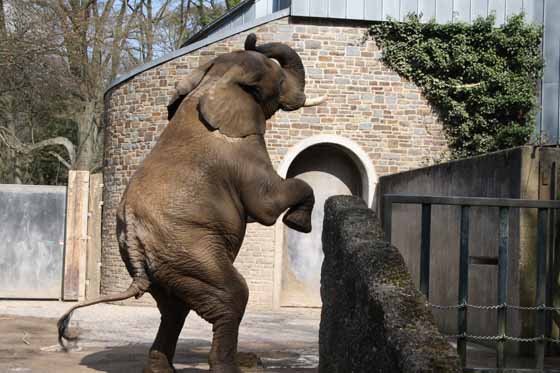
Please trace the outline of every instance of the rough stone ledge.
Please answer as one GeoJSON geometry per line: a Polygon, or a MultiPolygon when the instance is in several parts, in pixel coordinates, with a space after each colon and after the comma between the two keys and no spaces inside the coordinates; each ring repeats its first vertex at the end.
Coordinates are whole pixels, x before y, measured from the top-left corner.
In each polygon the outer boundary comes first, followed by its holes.
{"type": "Polygon", "coordinates": [[[456,352],[438,332],[432,315],[426,305],[425,297],[415,288],[402,257],[396,248],[382,240],[383,233],[375,213],[359,198],[350,196],[334,196],[326,201],[322,241],[325,257],[322,268],[321,283],[321,295],[323,303],[319,340],[319,373],[378,372],[461,372],[460,365],[456,352]]]}

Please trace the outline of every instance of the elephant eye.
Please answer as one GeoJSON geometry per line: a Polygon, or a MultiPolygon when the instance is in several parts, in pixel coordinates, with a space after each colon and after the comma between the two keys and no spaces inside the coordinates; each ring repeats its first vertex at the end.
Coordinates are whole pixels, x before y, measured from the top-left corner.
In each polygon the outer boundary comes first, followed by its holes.
{"type": "Polygon", "coordinates": [[[262,94],[261,90],[259,86],[243,85],[242,84],[242,88],[247,92],[253,96],[257,101],[262,101],[262,94]]]}

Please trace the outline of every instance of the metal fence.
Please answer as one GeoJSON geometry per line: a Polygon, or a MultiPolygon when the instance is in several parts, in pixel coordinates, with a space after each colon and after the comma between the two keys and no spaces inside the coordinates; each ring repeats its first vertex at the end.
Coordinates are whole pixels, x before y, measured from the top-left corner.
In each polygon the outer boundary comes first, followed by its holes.
{"type": "Polygon", "coordinates": [[[551,337],[551,312],[560,311],[559,307],[553,307],[549,304],[551,297],[552,279],[547,279],[548,268],[547,262],[552,265],[552,250],[549,250],[549,258],[547,258],[547,226],[552,218],[554,210],[560,209],[560,201],[528,200],[491,198],[452,197],[393,194],[386,194],[383,199],[383,216],[385,240],[391,243],[392,204],[414,204],[422,206],[421,221],[420,266],[420,289],[432,308],[457,311],[458,323],[458,334],[448,336],[457,338],[457,350],[465,372],[493,371],[508,372],[560,372],[560,370],[544,370],[545,344],[550,343],[559,344],[560,340],[551,337]],[[438,305],[429,303],[430,245],[432,205],[459,206],[461,210],[460,221],[459,290],[458,303],[454,305],[438,305]],[[497,304],[488,306],[469,304],[468,296],[469,274],[469,227],[470,207],[499,207],[499,223],[498,278],[497,304]],[[536,298],[534,306],[529,307],[507,304],[508,279],[509,217],[511,208],[527,208],[538,209],[537,232],[536,298]],[[496,369],[466,367],[467,357],[467,341],[496,341],[496,369]],[[504,348],[506,342],[535,343],[535,369],[524,369],[506,368],[506,360],[504,348]],[[507,312],[513,309],[537,312],[534,337],[526,338],[506,335],[507,312]],[[469,309],[497,311],[497,334],[484,336],[467,334],[467,313],[469,309]]]}

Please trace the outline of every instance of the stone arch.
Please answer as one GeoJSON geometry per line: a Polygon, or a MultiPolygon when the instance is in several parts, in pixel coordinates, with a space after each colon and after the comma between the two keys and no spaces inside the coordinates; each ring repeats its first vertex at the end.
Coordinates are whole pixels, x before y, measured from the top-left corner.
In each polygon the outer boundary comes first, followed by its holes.
{"type": "Polygon", "coordinates": [[[355,142],[345,137],[334,135],[316,135],[301,141],[289,149],[279,166],[277,171],[280,176],[286,177],[289,168],[298,155],[307,149],[315,145],[322,144],[330,144],[338,147],[344,151],[354,162],[360,171],[362,182],[362,189],[363,197],[369,207],[373,205],[375,189],[378,178],[374,168],[372,162],[366,152],[355,142]]]}
{"type": "MultiPolygon", "coordinates": [[[[337,194],[351,194],[361,196],[370,207],[373,202],[377,176],[370,159],[358,144],[344,137],[332,135],[319,135],[305,139],[289,149],[278,168],[279,176],[286,177],[299,176],[310,183],[316,190],[317,203],[321,205],[331,193],[330,188],[337,194]],[[322,189],[321,185],[330,185],[322,189]]],[[[322,252],[320,240],[322,229],[316,230],[307,235],[286,229],[280,221],[276,226],[275,261],[275,286],[274,303],[276,308],[283,306],[295,307],[299,306],[306,307],[320,305],[318,290],[322,252]]],[[[313,213],[314,226],[322,227],[322,206],[313,213]]]]}

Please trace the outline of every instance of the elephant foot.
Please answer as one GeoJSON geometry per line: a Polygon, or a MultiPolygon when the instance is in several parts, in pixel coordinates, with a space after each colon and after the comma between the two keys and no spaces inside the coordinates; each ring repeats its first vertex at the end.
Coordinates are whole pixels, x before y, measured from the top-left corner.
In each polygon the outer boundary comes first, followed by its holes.
{"type": "Polygon", "coordinates": [[[215,373],[243,373],[241,369],[237,365],[233,364],[216,364],[211,366],[210,372],[215,373]]]}
{"type": "Polygon", "coordinates": [[[238,365],[243,368],[252,368],[250,369],[259,368],[264,368],[264,365],[262,361],[258,355],[252,352],[237,352],[236,358],[237,360],[238,365]]]}
{"type": "Polygon", "coordinates": [[[297,206],[289,209],[284,216],[283,219],[284,224],[290,228],[303,233],[307,233],[311,232],[312,228],[311,221],[311,214],[312,210],[305,208],[301,206],[297,206]]]}
{"type": "Polygon", "coordinates": [[[148,361],[148,365],[144,368],[143,373],[175,373],[175,370],[164,354],[158,351],[150,351],[148,361]]]}
{"type": "Polygon", "coordinates": [[[260,371],[265,368],[262,361],[255,353],[249,352],[237,352],[236,357],[236,363],[215,363],[211,365],[210,371],[214,373],[240,373],[246,370],[251,372],[260,371]]]}

